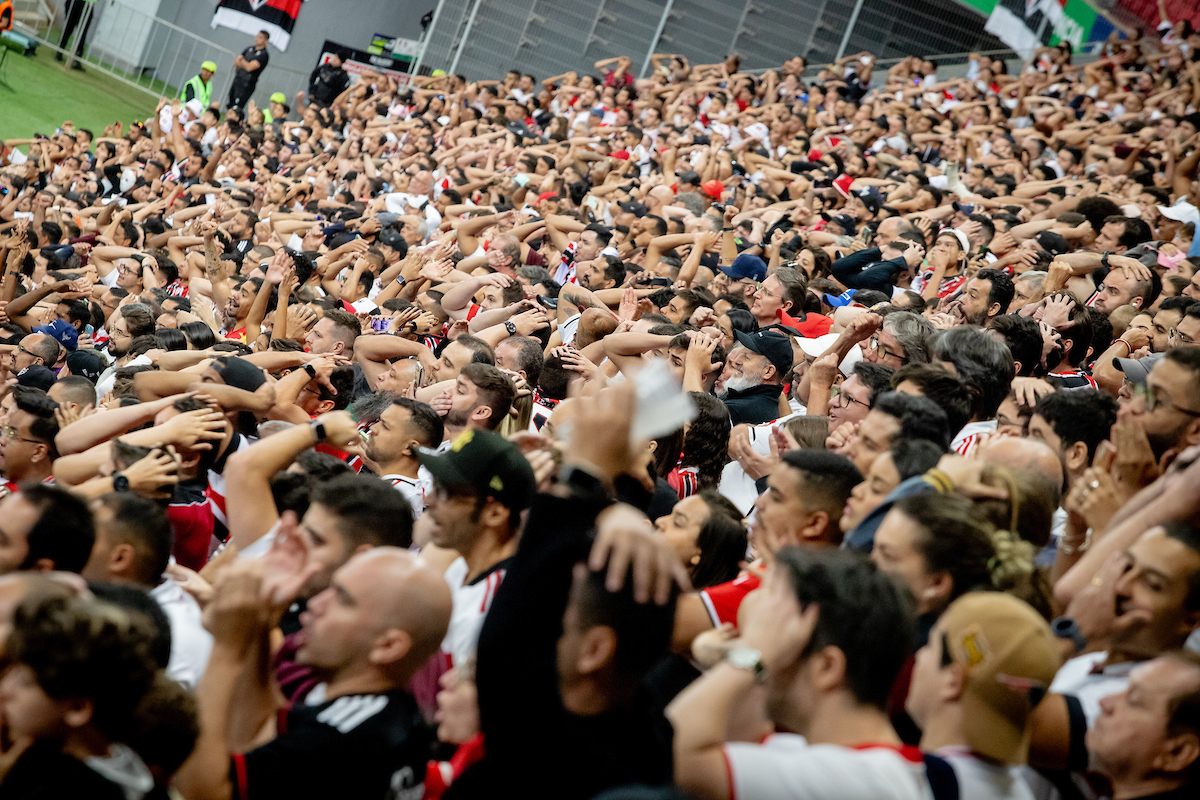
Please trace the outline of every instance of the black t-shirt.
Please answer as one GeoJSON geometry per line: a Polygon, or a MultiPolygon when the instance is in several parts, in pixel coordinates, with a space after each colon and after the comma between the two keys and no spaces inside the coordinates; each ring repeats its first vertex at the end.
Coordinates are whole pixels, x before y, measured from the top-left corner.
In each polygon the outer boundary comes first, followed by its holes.
{"type": "Polygon", "coordinates": [[[267,48],[257,49],[253,44],[242,51],[242,58],[247,62],[257,61],[260,65],[258,70],[250,72],[242,68],[236,69],[235,80],[242,84],[256,85],[259,76],[267,66],[269,59],[267,48]]]}
{"type": "Polygon", "coordinates": [[[91,800],[125,800],[125,794],[117,784],[110,781],[78,759],[65,754],[54,744],[39,741],[23,753],[0,785],[0,797],[4,800],[57,800],[61,798],[87,798],[91,800]]]}
{"type": "Polygon", "coordinates": [[[317,706],[295,706],[280,715],[277,738],[245,754],[234,755],[230,769],[235,798],[250,800],[284,799],[293,800],[298,797],[342,797],[366,800],[400,800],[421,796],[426,764],[431,754],[432,736],[411,694],[401,690],[381,694],[344,695],[317,706]]]}

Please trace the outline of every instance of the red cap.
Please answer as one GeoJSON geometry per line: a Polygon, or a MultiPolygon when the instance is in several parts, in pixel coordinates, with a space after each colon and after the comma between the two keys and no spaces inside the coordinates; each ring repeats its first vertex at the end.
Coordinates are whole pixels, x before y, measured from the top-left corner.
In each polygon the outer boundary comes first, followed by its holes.
{"type": "Polygon", "coordinates": [[[609,154],[613,157],[623,160],[630,160],[630,153],[626,150],[622,149],[609,154]]]}
{"type": "Polygon", "coordinates": [[[818,161],[823,157],[822,151],[815,149],[811,149],[808,154],[808,160],[813,162],[818,161]]]}
{"type": "Polygon", "coordinates": [[[850,193],[850,187],[854,179],[847,175],[843,174],[837,177],[833,182],[834,187],[844,198],[849,199],[850,193]]]}
{"type": "Polygon", "coordinates": [[[537,200],[538,204],[544,202],[556,196],[554,192],[543,192],[538,195],[537,200]]]}
{"type": "Polygon", "coordinates": [[[700,188],[702,192],[710,197],[714,200],[720,200],[720,199],[725,188],[723,183],[718,180],[712,180],[702,184],[700,188]]]}

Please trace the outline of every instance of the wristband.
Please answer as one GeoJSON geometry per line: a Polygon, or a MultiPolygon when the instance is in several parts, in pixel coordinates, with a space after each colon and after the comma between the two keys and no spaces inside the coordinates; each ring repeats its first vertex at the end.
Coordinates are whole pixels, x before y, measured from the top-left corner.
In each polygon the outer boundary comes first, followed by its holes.
{"type": "Polygon", "coordinates": [[[1116,341],[1124,344],[1127,348],[1127,349],[1131,355],[1134,350],[1128,341],[1122,337],[1118,337],[1116,341]]]}
{"type": "Polygon", "coordinates": [[[305,363],[303,366],[304,371],[307,373],[310,379],[316,378],[317,374],[315,369],[311,363],[305,363]]]}
{"type": "Polygon", "coordinates": [[[1074,645],[1077,653],[1081,652],[1087,645],[1087,640],[1074,620],[1064,616],[1060,616],[1051,623],[1051,629],[1055,637],[1070,640],[1074,645]]]}
{"type": "Polygon", "coordinates": [[[314,444],[323,442],[326,438],[326,433],[325,426],[318,420],[313,420],[310,424],[314,439],[314,444]]]}

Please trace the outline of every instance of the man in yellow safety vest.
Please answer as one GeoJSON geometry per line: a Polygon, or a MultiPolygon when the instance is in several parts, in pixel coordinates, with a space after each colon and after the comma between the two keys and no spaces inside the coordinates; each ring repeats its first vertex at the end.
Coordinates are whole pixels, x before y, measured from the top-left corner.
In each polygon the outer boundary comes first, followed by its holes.
{"type": "Polygon", "coordinates": [[[214,61],[204,61],[201,65],[200,72],[185,83],[179,97],[185,104],[194,99],[198,99],[202,107],[206,108],[210,107],[213,88],[211,80],[217,68],[214,61]]]}

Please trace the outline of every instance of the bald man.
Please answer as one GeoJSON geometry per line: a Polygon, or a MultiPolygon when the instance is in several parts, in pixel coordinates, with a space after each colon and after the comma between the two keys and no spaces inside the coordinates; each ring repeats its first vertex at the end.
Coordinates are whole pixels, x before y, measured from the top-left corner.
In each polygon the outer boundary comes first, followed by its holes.
{"type": "Polygon", "coordinates": [[[1003,436],[988,440],[982,445],[979,457],[983,462],[1015,469],[1027,469],[1042,474],[1056,486],[1062,487],[1064,479],[1062,464],[1059,455],[1044,440],[1030,437],[1026,438],[1003,436]]]}
{"type": "Polygon", "coordinates": [[[453,605],[445,580],[421,558],[397,547],[377,547],[353,556],[333,574],[329,587],[312,598],[301,618],[306,640],[298,652],[300,662],[316,669],[325,680],[302,705],[283,710],[265,701],[276,688],[262,682],[258,661],[267,652],[268,618],[275,619],[308,576],[302,572],[287,576],[265,573],[261,562],[238,562],[221,574],[205,620],[214,636],[214,653],[197,693],[201,733],[195,752],[177,775],[177,786],[186,797],[375,797],[420,795],[430,741],[427,727],[409,690],[414,674],[424,666],[446,635],[453,605]]]}

